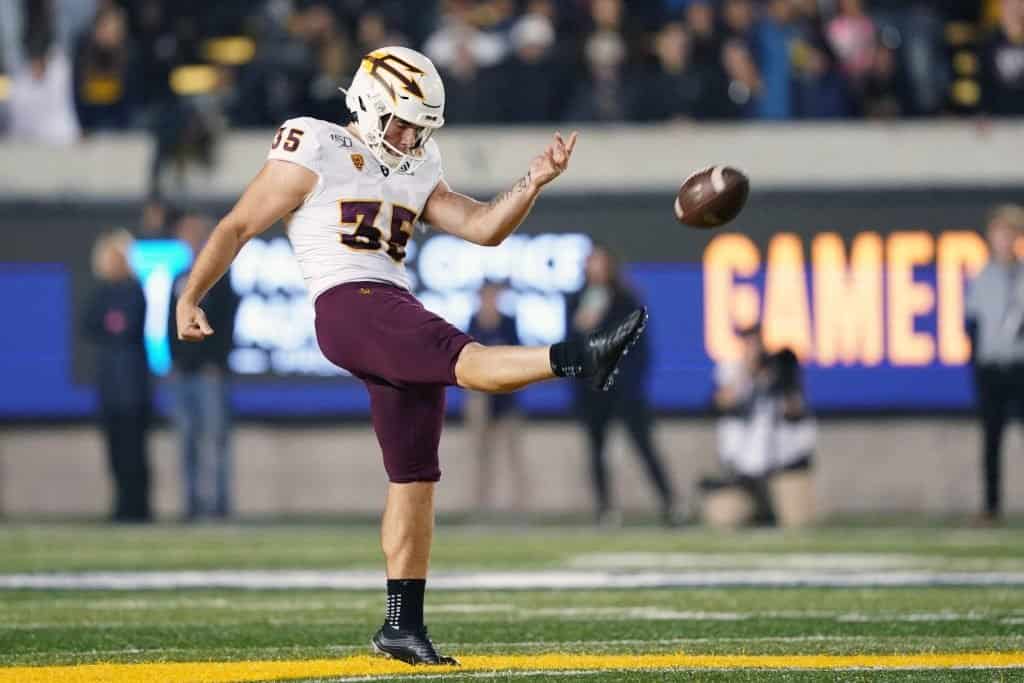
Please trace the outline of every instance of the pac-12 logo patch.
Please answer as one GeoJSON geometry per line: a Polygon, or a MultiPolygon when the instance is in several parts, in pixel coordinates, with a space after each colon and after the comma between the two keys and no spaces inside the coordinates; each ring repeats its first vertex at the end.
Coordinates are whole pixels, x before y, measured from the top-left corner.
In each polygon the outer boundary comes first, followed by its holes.
{"type": "Polygon", "coordinates": [[[358,153],[352,153],[351,158],[352,162],[357,171],[362,171],[365,165],[365,161],[363,155],[358,153]]]}

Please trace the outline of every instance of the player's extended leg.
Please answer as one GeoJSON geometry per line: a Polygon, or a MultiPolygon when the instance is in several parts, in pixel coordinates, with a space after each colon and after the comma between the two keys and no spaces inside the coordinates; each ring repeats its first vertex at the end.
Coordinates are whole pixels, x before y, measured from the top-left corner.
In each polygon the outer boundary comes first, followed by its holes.
{"type": "Polygon", "coordinates": [[[491,346],[485,346],[478,343],[470,343],[463,348],[455,367],[455,371],[459,386],[474,390],[495,393],[501,393],[513,391],[533,383],[556,377],[550,359],[549,347],[491,346]]]}
{"type": "Polygon", "coordinates": [[[483,346],[477,343],[469,343],[462,348],[455,366],[455,374],[458,385],[464,388],[488,392],[510,392],[539,381],[556,377],[584,377],[589,378],[592,388],[606,390],[612,385],[619,361],[642,334],[648,318],[646,308],[640,308],[610,328],[593,333],[579,339],[562,342],[546,347],[483,346]]]}

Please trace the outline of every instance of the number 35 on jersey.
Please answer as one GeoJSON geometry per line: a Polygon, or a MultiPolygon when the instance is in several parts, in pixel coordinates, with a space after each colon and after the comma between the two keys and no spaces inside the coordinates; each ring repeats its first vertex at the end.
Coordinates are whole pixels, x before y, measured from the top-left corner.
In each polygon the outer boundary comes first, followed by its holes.
{"type": "Polygon", "coordinates": [[[275,133],[268,154],[268,159],[285,161],[302,166],[316,174],[318,182],[291,217],[288,227],[288,236],[312,297],[338,284],[359,281],[389,282],[409,289],[410,279],[404,264],[416,224],[432,192],[443,176],[440,154],[433,139],[428,140],[424,148],[425,161],[411,172],[392,171],[385,174],[371,152],[353,132],[340,125],[307,117],[287,120],[275,133]]]}
{"type": "Polygon", "coordinates": [[[406,257],[406,245],[412,235],[417,215],[414,210],[395,204],[386,206],[379,200],[339,200],[341,222],[343,226],[355,226],[354,232],[341,234],[340,241],[346,247],[357,250],[378,251],[386,244],[386,253],[397,262],[401,262],[406,257]],[[387,237],[383,237],[382,232],[377,226],[377,219],[383,207],[386,212],[390,208],[390,227],[387,237]]]}

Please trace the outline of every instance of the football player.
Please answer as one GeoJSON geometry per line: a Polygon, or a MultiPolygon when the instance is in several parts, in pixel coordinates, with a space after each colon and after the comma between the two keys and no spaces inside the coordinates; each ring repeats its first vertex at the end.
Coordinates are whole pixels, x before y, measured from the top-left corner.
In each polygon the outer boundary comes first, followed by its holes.
{"type": "Polygon", "coordinates": [[[640,308],[610,328],[547,347],[484,346],[423,307],[412,294],[403,261],[415,226],[419,220],[479,245],[498,246],[526,217],[543,187],[566,170],[576,143],[576,132],[566,140],[559,133],[512,187],[485,204],[452,190],[444,178],[440,153],[431,135],[444,124],[445,89],[433,63],[421,53],[402,47],[387,47],[365,55],[346,95],[347,119],[342,125],[305,117],[287,120],[276,132],[265,164],[201,250],[176,309],[178,337],[196,342],[214,333],[199,305],[205,293],[222,276],[244,243],[290,213],[288,233],[315,308],[316,339],[325,357],[363,381],[369,391],[372,420],[389,480],[381,534],[387,577],[386,621],[371,639],[374,650],[412,664],[456,664],[454,659],[437,654],[423,624],[423,601],[434,522],[434,487],[440,476],[438,448],[444,414],[446,385],[487,392],[507,392],[557,376],[585,377],[599,391],[611,386],[619,360],[642,333],[648,314],[640,308]]]}

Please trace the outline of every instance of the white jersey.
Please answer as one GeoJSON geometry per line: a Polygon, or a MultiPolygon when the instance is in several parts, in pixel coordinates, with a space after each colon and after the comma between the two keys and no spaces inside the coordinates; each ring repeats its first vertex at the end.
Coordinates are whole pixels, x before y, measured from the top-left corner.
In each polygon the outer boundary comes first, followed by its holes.
{"type": "Polygon", "coordinates": [[[267,158],[295,162],[317,174],[319,181],[290,220],[288,234],[312,300],[325,291],[341,283],[357,281],[384,281],[409,289],[409,281],[404,264],[407,243],[428,198],[442,177],[440,154],[432,139],[425,146],[426,161],[411,173],[390,170],[378,163],[365,145],[345,127],[309,117],[289,119],[278,129],[267,158]]]}

